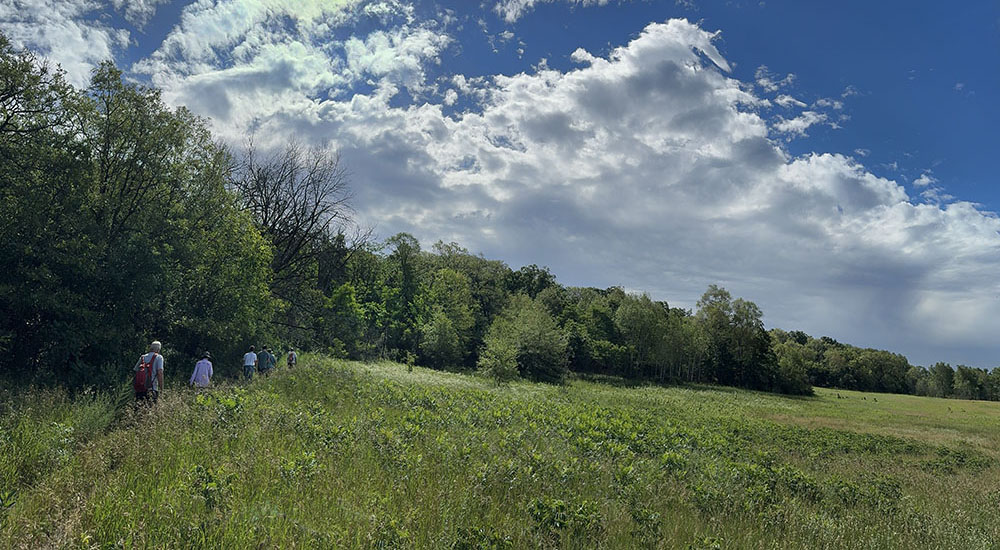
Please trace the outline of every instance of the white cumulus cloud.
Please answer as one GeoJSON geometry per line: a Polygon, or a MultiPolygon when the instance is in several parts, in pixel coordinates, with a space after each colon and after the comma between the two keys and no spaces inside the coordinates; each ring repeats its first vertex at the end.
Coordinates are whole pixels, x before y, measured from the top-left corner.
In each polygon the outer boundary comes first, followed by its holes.
{"type": "MultiPolygon", "coordinates": [[[[968,203],[915,202],[897,182],[876,176],[849,156],[818,153],[792,158],[767,137],[770,130],[799,133],[824,118],[816,113],[770,125],[753,110],[762,100],[745,91],[743,84],[704,64],[698,57],[715,36],[683,20],[648,26],[637,39],[601,58],[577,49],[573,56],[583,67],[562,72],[543,65],[532,73],[495,77],[475,88],[485,91],[480,109],[447,117],[434,103],[391,108],[387,95],[318,102],[295,117],[274,117],[264,125],[277,135],[293,132],[339,143],[355,175],[359,209],[385,232],[409,231],[426,241],[455,240],[516,265],[532,262],[550,265],[566,284],[627,285],[689,307],[707,284],[717,282],[762,304],[770,324],[911,353],[912,360],[974,360],[976,344],[1000,328],[998,307],[935,309],[947,300],[986,301],[1000,291],[992,273],[998,266],[1000,220],[968,203]],[[970,329],[959,333],[951,322],[970,329]]],[[[469,83],[458,75],[451,80],[458,86],[469,83]]]]}
{"type": "Polygon", "coordinates": [[[203,0],[185,8],[180,21],[154,54],[134,64],[133,71],[149,75],[168,101],[189,106],[197,112],[208,114],[216,120],[218,130],[232,138],[260,119],[275,116],[298,116],[317,106],[317,98],[351,95],[355,85],[366,84],[378,89],[374,96],[391,97],[401,87],[415,93],[425,90],[425,65],[436,63],[438,54],[452,41],[448,35],[421,25],[411,26],[413,12],[397,2],[350,0],[220,0],[216,2],[203,0]],[[349,32],[359,17],[369,17],[381,23],[395,16],[401,23],[338,41],[329,39],[333,31],[349,32]]]}
{"type": "Polygon", "coordinates": [[[6,0],[0,3],[0,28],[15,45],[29,48],[58,64],[64,69],[70,82],[78,86],[84,86],[89,82],[92,69],[102,61],[115,58],[115,53],[128,44],[129,34],[128,30],[114,28],[103,22],[99,16],[104,4],[94,0],[6,0]]]}
{"type": "Polygon", "coordinates": [[[390,77],[393,81],[415,90],[420,88],[425,80],[424,63],[428,60],[435,60],[438,53],[448,45],[451,39],[447,35],[426,29],[404,27],[389,32],[376,31],[364,38],[351,37],[345,44],[347,67],[352,77],[357,80],[367,75],[376,78],[390,77]]]}
{"type": "MultiPolygon", "coordinates": [[[[186,8],[181,21],[157,52],[137,65],[165,89],[165,98],[211,117],[219,135],[237,143],[252,124],[261,143],[279,143],[291,136],[338,146],[351,173],[357,213],[384,235],[408,230],[424,242],[450,239],[516,266],[531,263],[549,265],[565,284],[624,287],[645,291],[676,306],[691,307],[708,284],[719,283],[762,306],[767,324],[903,352],[915,361],[985,362],[999,325],[1000,219],[971,203],[953,199],[929,179],[917,198],[894,180],[877,176],[852,156],[820,152],[791,156],[782,141],[827,121],[826,114],[808,110],[791,119],[766,120],[758,112],[767,101],[751,90],[777,91],[795,81],[791,74],[779,78],[762,66],[752,84],[728,76],[729,63],[715,45],[717,35],[683,19],[649,25],[632,40],[599,57],[582,49],[566,51],[579,65],[562,71],[543,63],[518,74],[468,77],[440,67],[441,53],[454,40],[443,27],[397,15],[394,23],[338,42],[322,38],[335,28],[343,32],[368,3],[217,1],[202,0],[186,8]]],[[[502,2],[514,19],[536,2],[502,2]]]]}

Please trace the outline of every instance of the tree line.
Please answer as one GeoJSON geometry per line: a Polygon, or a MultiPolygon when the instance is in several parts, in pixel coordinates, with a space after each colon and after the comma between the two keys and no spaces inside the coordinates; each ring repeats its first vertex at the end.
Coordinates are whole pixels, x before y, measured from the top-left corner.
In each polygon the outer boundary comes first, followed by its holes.
{"type": "Polygon", "coordinates": [[[814,338],[801,331],[785,331],[777,328],[770,331],[776,356],[781,363],[793,364],[807,373],[811,385],[865,391],[1000,401],[1000,367],[991,370],[960,365],[953,368],[949,363],[938,362],[929,367],[911,365],[905,356],[887,351],[868,348],[864,349],[842,343],[828,337],[814,338]]]}
{"type": "Polygon", "coordinates": [[[798,394],[810,394],[812,385],[943,395],[994,396],[991,375],[960,367],[946,385],[937,369],[911,368],[904,357],[763,327],[761,308],[713,284],[690,311],[615,287],[603,289],[562,286],[547,268],[530,265],[516,270],[453,243],[437,242],[428,250],[405,232],[378,242],[351,218],[349,178],[335,151],[290,143],[279,149],[259,150],[251,136],[242,148],[231,148],[213,139],[206,122],[183,108],[169,109],[156,89],[131,82],[110,62],[99,65],[85,90],[68,85],[61,72],[0,38],[0,205],[0,311],[0,374],[73,385],[110,383],[122,378],[124,369],[153,337],[162,340],[168,363],[187,362],[210,348],[223,374],[238,369],[238,357],[248,344],[290,345],[352,359],[388,359],[443,369],[483,371],[500,383],[516,377],[559,383],[572,372],[660,382],[703,382],[798,394]]]}

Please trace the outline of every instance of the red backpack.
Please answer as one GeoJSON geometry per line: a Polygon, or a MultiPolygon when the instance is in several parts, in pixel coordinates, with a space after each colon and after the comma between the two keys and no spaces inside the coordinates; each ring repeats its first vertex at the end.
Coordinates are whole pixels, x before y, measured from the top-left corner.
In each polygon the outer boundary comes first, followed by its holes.
{"type": "Polygon", "coordinates": [[[140,368],[134,373],[133,387],[136,394],[144,394],[151,388],[153,377],[153,367],[157,354],[152,352],[147,364],[144,356],[140,356],[140,368]]]}

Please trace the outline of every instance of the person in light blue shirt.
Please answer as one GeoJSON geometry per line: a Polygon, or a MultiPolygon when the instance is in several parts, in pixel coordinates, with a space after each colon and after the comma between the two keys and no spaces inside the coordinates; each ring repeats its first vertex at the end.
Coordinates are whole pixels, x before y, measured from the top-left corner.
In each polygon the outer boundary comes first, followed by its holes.
{"type": "Polygon", "coordinates": [[[277,361],[276,357],[271,352],[270,348],[265,346],[262,351],[259,357],[260,372],[264,375],[270,375],[270,374],[276,365],[277,361]]]}

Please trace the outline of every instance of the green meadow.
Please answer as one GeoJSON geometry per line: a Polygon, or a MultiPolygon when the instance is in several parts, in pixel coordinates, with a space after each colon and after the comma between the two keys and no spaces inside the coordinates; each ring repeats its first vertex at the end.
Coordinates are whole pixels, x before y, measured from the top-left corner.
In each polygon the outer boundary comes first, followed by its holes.
{"type": "Polygon", "coordinates": [[[283,370],[247,385],[226,383],[210,391],[168,390],[154,409],[134,411],[127,397],[96,393],[70,396],[50,389],[0,390],[0,548],[441,548],[464,549],[537,548],[934,548],[983,549],[1000,547],[1000,403],[818,389],[815,397],[788,397],[726,388],[637,386],[615,379],[575,379],[563,386],[518,382],[501,387],[484,378],[387,363],[366,364],[306,356],[295,371],[283,370]]]}

